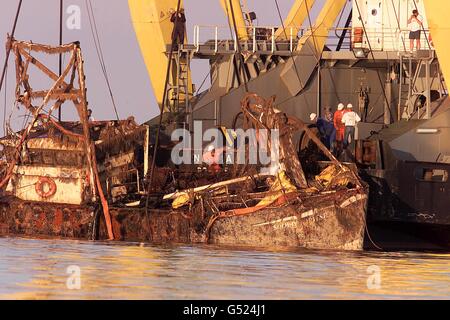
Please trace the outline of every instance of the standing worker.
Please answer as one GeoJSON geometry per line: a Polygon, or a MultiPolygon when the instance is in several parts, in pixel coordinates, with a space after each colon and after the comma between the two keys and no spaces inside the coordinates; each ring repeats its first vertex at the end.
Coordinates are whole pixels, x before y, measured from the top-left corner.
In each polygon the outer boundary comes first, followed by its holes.
{"type": "Polygon", "coordinates": [[[349,137],[351,140],[351,144],[353,144],[355,140],[355,128],[357,124],[361,121],[361,119],[356,112],[353,111],[353,106],[352,104],[348,104],[347,108],[347,112],[343,115],[342,119],[342,123],[345,125],[344,140],[344,149],[348,149],[347,148],[349,144],[349,137]]]}
{"type": "Polygon", "coordinates": [[[184,44],[185,35],[186,31],[186,18],[184,13],[184,9],[183,8],[178,12],[172,10],[172,15],[170,20],[174,25],[172,36],[172,41],[175,49],[178,50],[178,45],[180,45],[184,44]]]}
{"type": "Polygon", "coordinates": [[[324,118],[325,140],[325,144],[328,149],[332,152],[334,152],[335,147],[336,135],[336,131],[334,125],[334,115],[332,111],[331,107],[326,107],[324,111],[324,118]]]}
{"type": "MultiPolygon", "coordinates": [[[[309,127],[316,127],[319,133],[319,135],[320,139],[323,144],[327,145],[326,128],[326,121],[322,117],[318,117],[316,113],[312,113],[311,115],[310,113],[310,119],[313,124],[313,125],[309,127]]],[[[327,148],[329,148],[328,145],[327,148]]]]}
{"type": "Polygon", "coordinates": [[[421,32],[423,24],[422,19],[422,18],[419,14],[418,10],[413,10],[412,16],[408,19],[408,24],[410,32],[409,34],[410,44],[410,49],[411,53],[413,52],[414,48],[414,42],[416,42],[416,46],[417,50],[420,50],[421,46],[421,32]]]}
{"type": "Polygon", "coordinates": [[[334,122],[334,126],[336,130],[336,154],[339,155],[343,148],[343,143],[345,130],[345,126],[342,122],[343,117],[346,112],[344,104],[340,103],[336,112],[335,111],[333,122],[334,122]]]}

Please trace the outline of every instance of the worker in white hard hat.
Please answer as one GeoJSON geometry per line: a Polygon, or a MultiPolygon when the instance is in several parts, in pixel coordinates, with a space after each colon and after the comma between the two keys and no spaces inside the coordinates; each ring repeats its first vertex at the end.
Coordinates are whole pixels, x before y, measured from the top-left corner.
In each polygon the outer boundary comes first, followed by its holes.
{"type": "Polygon", "coordinates": [[[361,120],[361,119],[357,113],[353,110],[353,105],[348,103],[347,108],[347,112],[343,115],[342,119],[342,123],[345,125],[344,140],[344,146],[345,150],[347,148],[349,144],[349,139],[353,145],[353,143],[355,138],[355,130],[356,126],[361,120]]]}
{"type": "Polygon", "coordinates": [[[316,123],[317,121],[317,115],[316,113],[312,113],[311,112],[310,117],[311,122],[316,123]]]}
{"type": "Polygon", "coordinates": [[[220,159],[223,154],[224,150],[223,148],[216,149],[215,145],[213,144],[209,144],[205,149],[203,155],[203,162],[207,164],[208,166],[208,171],[211,173],[219,173],[221,169],[220,163],[220,159]]]}
{"type": "Polygon", "coordinates": [[[342,122],[342,119],[344,115],[347,111],[343,103],[339,103],[337,110],[334,115],[334,126],[336,130],[336,150],[337,156],[342,150],[345,131],[345,126],[342,122]]]}

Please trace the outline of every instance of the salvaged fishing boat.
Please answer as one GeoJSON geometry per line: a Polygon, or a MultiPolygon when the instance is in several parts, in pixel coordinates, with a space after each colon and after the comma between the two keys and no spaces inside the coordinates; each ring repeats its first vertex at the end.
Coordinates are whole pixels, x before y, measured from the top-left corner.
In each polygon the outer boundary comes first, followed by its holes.
{"type": "MultiPolygon", "coordinates": [[[[92,121],[89,117],[82,53],[78,43],[55,47],[17,41],[11,38],[8,43],[16,57],[17,84],[16,101],[27,109],[32,118],[20,132],[9,131],[8,135],[0,140],[3,147],[0,207],[0,235],[18,235],[99,240],[113,240],[161,243],[203,243],[270,247],[285,246],[324,249],[362,250],[366,225],[367,187],[360,179],[354,166],[339,162],[302,121],[279,111],[273,105],[275,98],[265,100],[251,93],[243,98],[241,108],[244,129],[253,129],[256,134],[255,145],[247,141],[243,145],[246,152],[258,147],[269,151],[272,161],[269,167],[248,162],[248,153],[244,165],[217,161],[192,164],[175,165],[170,156],[174,141],[158,145],[157,158],[153,162],[150,152],[154,146],[151,130],[147,125],[138,125],[133,119],[109,121],[92,121]],[[326,161],[312,161],[298,155],[293,139],[295,132],[304,132],[310,139],[310,145],[320,152],[326,161]],[[35,57],[36,53],[53,55],[66,54],[71,57],[60,77],[54,73],[35,57]],[[55,82],[49,90],[34,91],[30,82],[29,67],[34,66],[55,82]],[[58,122],[51,114],[68,102],[73,102],[79,115],[79,122],[58,122]],[[263,129],[270,135],[277,133],[278,140],[260,138],[263,129]],[[272,150],[277,150],[278,158],[273,157],[272,150]],[[158,164],[150,170],[152,162],[158,164]]],[[[206,151],[218,158],[226,156],[225,149],[235,156],[237,152],[236,140],[231,133],[220,155],[217,147],[206,151]]]]}

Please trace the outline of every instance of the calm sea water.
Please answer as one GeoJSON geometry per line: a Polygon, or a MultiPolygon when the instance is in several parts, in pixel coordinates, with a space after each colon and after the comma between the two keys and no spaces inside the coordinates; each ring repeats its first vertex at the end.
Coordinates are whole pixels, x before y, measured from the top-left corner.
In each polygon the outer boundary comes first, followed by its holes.
{"type": "Polygon", "coordinates": [[[152,246],[132,243],[116,244],[53,240],[37,240],[14,238],[0,238],[0,299],[377,299],[381,298],[394,299],[450,299],[450,255],[406,252],[390,253],[366,252],[281,251],[269,251],[203,246],[152,246]],[[80,285],[80,289],[68,289],[67,283],[71,287],[80,285]],[[76,270],[72,276],[66,272],[76,270]]]}

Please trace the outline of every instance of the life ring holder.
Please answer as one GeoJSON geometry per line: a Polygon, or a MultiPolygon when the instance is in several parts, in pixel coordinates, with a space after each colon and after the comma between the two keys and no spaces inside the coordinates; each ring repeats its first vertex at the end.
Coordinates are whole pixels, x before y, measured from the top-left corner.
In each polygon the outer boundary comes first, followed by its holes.
{"type": "Polygon", "coordinates": [[[48,177],[40,177],[36,183],[35,186],[35,190],[36,192],[41,198],[46,199],[51,197],[55,194],[57,190],[57,186],[55,182],[52,178],[48,177]],[[44,185],[48,185],[49,188],[47,192],[44,191],[44,185]]]}

